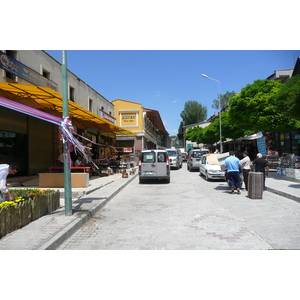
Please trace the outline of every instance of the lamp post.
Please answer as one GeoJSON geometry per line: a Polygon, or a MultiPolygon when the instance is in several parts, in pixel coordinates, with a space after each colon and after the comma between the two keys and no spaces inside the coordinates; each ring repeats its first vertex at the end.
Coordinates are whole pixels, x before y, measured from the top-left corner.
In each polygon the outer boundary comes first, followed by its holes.
{"type": "MultiPolygon", "coordinates": [[[[67,216],[71,216],[72,214],[72,200],[71,179],[71,175],[69,158],[68,153],[68,141],[64,141],[63,145],[64,153],[64,189],[65,197],[64,195],[65,201],[65,215],[67,216]]],[[[67,65],[67,54],[66,50],[62,50],[62,79],[63,101],[63,117],[64,119],[68,117],[68,88],[67,65]]]]}
{"type": "Polygon", "coordinates": [[[202,77],[213,80],[214,81],[218,82],[218,94],[220,110],[219,115],[219,124],[220,130],[219,128],[220,132],[220,151],[221,155],[223,153],[222,138],[222,128],[221,121],[222,123],[221,116],[221,103],[220,86],[220,81],[219,81],[215,79],[211,78],[204,74],[201,74],[202,77]]]}

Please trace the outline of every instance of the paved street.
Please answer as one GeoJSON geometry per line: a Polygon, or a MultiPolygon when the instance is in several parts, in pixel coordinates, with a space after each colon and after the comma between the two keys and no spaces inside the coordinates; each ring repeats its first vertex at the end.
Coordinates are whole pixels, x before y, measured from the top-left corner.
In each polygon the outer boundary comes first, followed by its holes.
{"type": "MultiPolygon", "coordinates": [[[[171,170],[171,184],[166,184],[155,181],[140,185],[137,177],[67,240],[60,245],[57,249],[97,249],[101,250],[152,249],[188,250],[207,249],[223,250],[228,249],[248,250],[257,249],[300,249],[300,236],[299,225],[300,203],[269,192],[264,192],[262,200],[253,200],[246,197],[247,192],[243,191],[241,195],[229,195],[227,184],[222,181],[212,181],[208,182],[196,172],[188,172],[184,163],[182,170],[171,170]]],[[[92,197],[101,197],[101,189],[92,193],[92,197]]]]}

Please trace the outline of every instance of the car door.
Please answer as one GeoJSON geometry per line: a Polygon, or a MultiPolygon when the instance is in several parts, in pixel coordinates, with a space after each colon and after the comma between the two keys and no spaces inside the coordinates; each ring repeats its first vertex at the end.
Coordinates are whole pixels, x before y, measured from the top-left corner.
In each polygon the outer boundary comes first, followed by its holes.
{"type": "Polygon", "coordinates": [[[200,173],[205,174],[206,157],[204,156],[202,156],[200,160],[200,164],[199,169],[200,169],[200,173]]]}
{"type": "Polygon", "coordinates": [[[169,169],[169,165],[167,161],[168,157],[168,155],[166,151],[158,151],[157,154],[156,174],[156,175],[161,176],[166,176],[168,173],[169,169]]]}

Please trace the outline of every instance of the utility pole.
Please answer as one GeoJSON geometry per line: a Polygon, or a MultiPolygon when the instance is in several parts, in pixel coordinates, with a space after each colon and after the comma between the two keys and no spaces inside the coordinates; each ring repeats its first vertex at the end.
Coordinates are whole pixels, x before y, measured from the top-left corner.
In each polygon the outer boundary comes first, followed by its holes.
{"type": "MultiPolygon", "coordinates": [[[[71,180],[71,176],[69,156],[68,153],[69,149],[68,144],[69,144],[68,140],[65,140],[63,144],[64,162],[64,188],[65,210],[65,215],[67,216],[71,216],[72,214],[72,201],[71,180]]],[[[68,116],[68,88],[67,65],[67,54],[66,50],[62,50],[62,80],[63,102],[63,119],[65,120],[68,116]]]]}

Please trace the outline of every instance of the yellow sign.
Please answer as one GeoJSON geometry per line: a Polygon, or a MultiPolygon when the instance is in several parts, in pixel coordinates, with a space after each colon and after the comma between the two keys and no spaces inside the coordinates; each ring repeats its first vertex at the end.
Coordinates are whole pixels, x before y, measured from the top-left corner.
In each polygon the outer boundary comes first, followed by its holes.
{"type": "Polygon", "coordinates": [[[134,113],[123,113],[121,117],[121,127],[132,126],[137,126],[137,121],[136,114],[134,113]]]}

